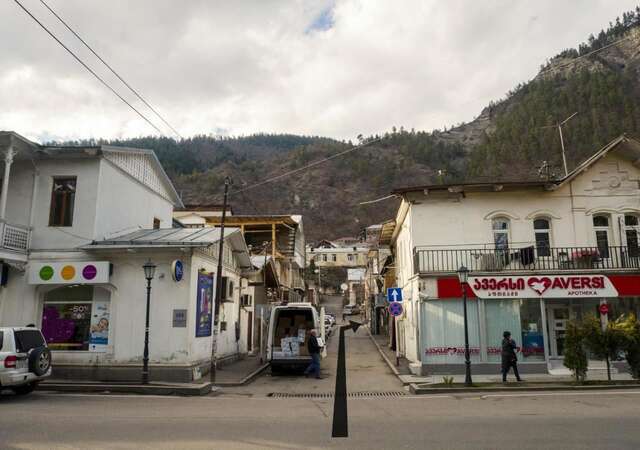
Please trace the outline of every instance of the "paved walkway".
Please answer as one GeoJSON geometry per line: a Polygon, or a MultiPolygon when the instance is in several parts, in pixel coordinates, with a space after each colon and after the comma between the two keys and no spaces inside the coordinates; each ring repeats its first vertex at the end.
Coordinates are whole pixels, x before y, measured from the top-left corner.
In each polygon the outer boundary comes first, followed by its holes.
{"type": "MultiPolygon", "coordinates": [[[[246,379],[264,366],[265,364],[260,362],[260,358],[257,356],[248,356],[230,364],[218,367],[214,384],[222,386],[229,385],[237,385],[243,383],[246,379]]],[[[210,376],[207,376],[206,380],[210,380],[210,376]]]]}
{"type": "Polygon", "coordinates": [[[371,336],[375,341],[379,348],[385,355],[390,363],[393,365],[400,375],[411,375],[411,372],[409,368],[409,361],[402,356],[396,359],[396,352],[389,347],[389,336],[383,335],[377,335],[371,334],[371,336]]]}

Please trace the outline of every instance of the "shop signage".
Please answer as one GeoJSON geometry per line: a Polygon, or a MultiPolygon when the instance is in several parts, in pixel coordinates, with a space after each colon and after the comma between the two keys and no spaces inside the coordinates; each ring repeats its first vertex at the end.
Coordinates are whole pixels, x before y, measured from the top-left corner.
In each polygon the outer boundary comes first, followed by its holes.
{"type": "Polygon", "coordinates": [[[110,266],[109,262],[84,261],[82,262],[60,262],[34,263],[30,264],[28,277],[29,283],[34,285],[51,284],[96,284],[109,282],[110,266]]]}
{"type": "Polygon", "coordinates": [[[91,324],[89,340],[89,350],[93,352],[106,352],[108,347],[109,341],[110,307],[110,301],[101,301],[95,300],[93,304],[93,309],[91,317],[91,324]]]}
{"type": "Polygon", "coordinates": [[[171,265],[171,270],[172,278],[175,282],[179,282],[183,279],[184,273],[184,266],[181,260],[174,260],[171,265]]]}
{"type": "Polygon", "coordinates": [[[511,276],[503,277],[499,276],[491,277],[469,277],[469,287],[478,298],[543,298],[618,297],[618,292],[607,276],[601,275],[549,275],[547,276],[511,276]]]}

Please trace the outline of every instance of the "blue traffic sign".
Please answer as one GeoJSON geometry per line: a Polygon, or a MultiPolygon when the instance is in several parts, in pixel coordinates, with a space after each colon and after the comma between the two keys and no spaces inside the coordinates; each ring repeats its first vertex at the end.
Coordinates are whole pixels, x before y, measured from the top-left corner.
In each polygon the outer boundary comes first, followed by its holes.
{"type": "Polygon", "coordinates": [[[388,288],[387,291],[387,300],[390,302],[403,302],[402,289],[400,288],[394,287],[396,288],[388,288]]]}
{"type": "Polygon", "coordinates": [[[402,303],[398,302],[391,302],[388,307],[389,313],[393,316],[400,316],[403,312],[403,308],[402,303]]]}

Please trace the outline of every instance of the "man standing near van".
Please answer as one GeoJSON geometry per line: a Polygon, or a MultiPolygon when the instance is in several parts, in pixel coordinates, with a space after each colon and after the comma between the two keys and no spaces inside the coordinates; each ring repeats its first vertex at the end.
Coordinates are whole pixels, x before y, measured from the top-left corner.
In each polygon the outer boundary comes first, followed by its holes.
{"type": "Polygon", "coordinates": [[[321,348],[318,341],[317,336],[317,331],[314,329],[312,329],[307,343],[308,351],[312,359],[312,361],[305,371],[305,376],[309,376],[312,372],[316,379],[321,379],[320,374],[320,354],[321,348]]]}

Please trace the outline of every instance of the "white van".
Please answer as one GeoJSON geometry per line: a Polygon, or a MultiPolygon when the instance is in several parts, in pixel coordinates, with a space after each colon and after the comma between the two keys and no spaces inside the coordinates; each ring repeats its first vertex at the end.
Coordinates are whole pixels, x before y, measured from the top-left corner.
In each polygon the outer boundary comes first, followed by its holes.
{"type": "Polygon", "coordinates": [[[272,370],[287,367],[301,367],[310,364],[311,360],[307,347],[310,329],[316,329],[320,336],[325,343],[324,316],[324,307],[319,313],[311,303],[290,303],[272,307],[269,325],[269,331],[267,347],[267,358],[271,365],[272,370]]]}

